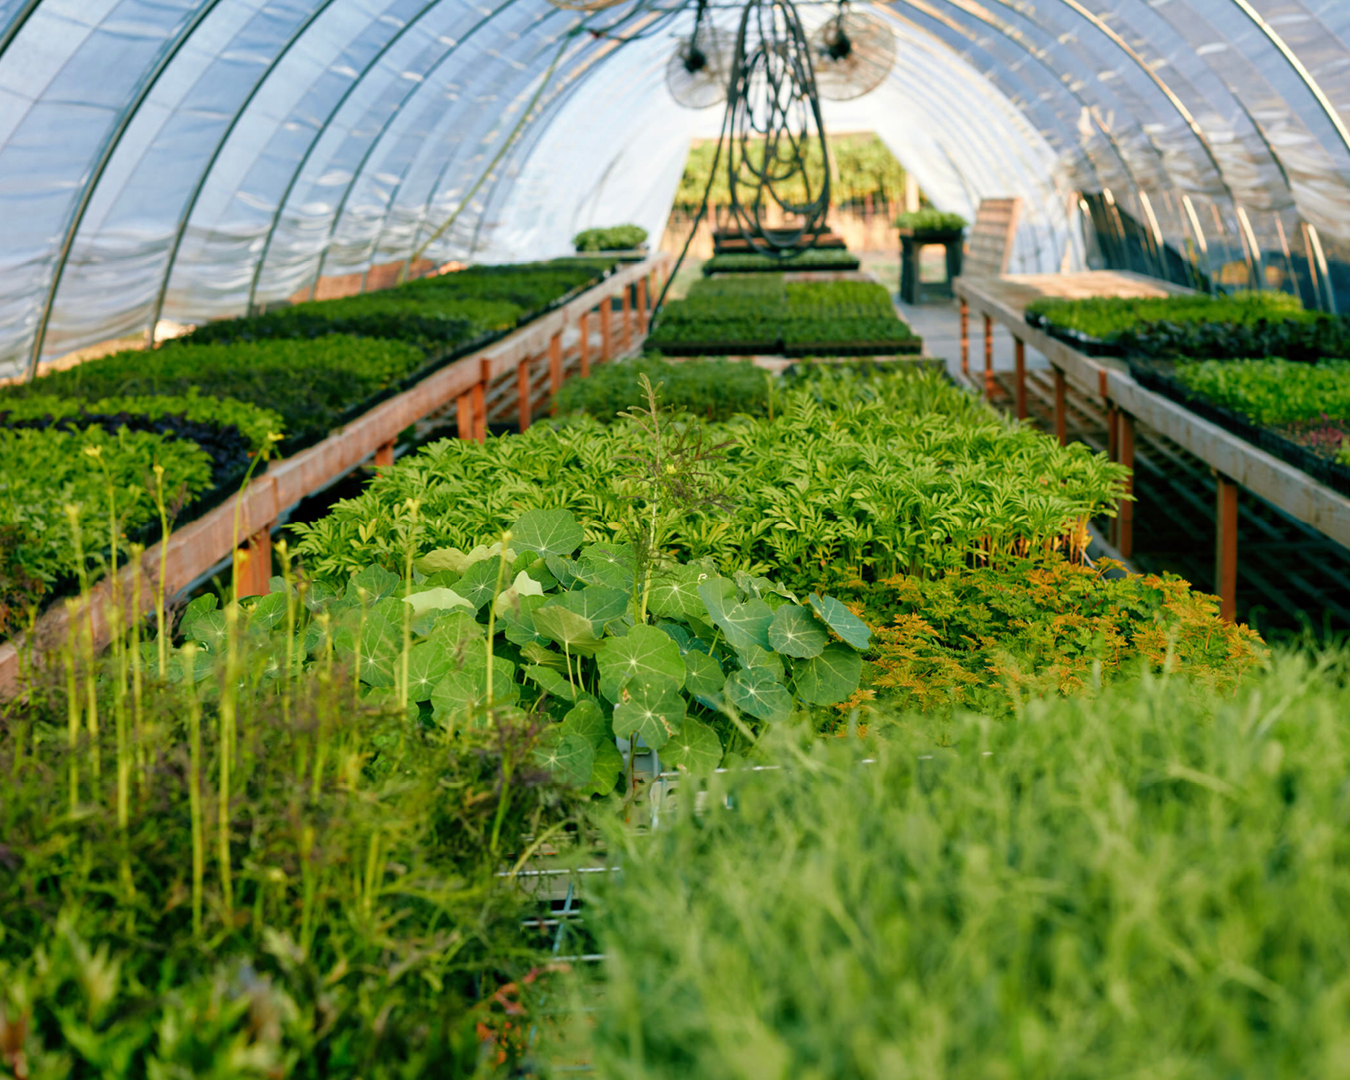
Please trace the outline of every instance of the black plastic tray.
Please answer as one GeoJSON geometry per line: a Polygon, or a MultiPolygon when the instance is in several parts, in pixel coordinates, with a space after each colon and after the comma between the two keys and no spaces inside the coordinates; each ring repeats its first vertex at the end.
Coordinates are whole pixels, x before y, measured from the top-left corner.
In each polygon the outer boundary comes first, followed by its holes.
{"type": "Polygon", "coordinates": [[[1278,432],[1255,423],[1244,416],[1189,389],[1171,374],[1170,365],[1133,358],[1130,362],[1131,376],[1141,385],[1175,401],[1201,417],[1235,434],[1342,495],[1350,497],[1350,468],[1323,457],[1278,432]]]}

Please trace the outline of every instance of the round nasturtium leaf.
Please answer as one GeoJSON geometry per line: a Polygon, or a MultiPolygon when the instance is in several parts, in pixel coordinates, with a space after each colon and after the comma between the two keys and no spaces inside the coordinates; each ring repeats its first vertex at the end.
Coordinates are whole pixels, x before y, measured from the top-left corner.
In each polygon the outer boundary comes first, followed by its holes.
{"type": "Polygon", "coordinates": [[[679,731],[685,718],[685,703],[678,684],[672,679],[658,675],[654,676],[641,676],[627,681],[619,692],[619,699],[613,711],[612,729],[617,737],[629,737],[636,732],[651,749],[659,749],[665,745],[672,735],[679,731]]]}
{"type": "Polygon", "coordinates": [[[764,667],[754,667],[735,671],[727,679],[724,690],[726,699],[738,709],[754,717],[769,721],[779,721],[787,718],[792,708],[792,697],[788,690],[776,677],[772,669],[764,667]]]}
{"type": "Polygon", "coordinates": [[[687,671],[684,684],[690,693],[710,698],[721,692],[726,679],[720,663],[707,653],[692,649],[683,656],[687,671]]]}
{"type": "Polygon", "coordinates": [[[540,746],[536,754],[536,760],[563,782],[577,786],[589,783],[592,778],[595,755],[594,747],[582,736],[572,733],[561,733],[558,737],[549,740],[540,746]]]}
{"type": "Polygon", "coordinates": [[[784,604],[776,611],[768,632],[769,640],[773,649],[780,654],[803,659],[819,656],[830,642],[827,630],[814,615],[807,609],[795,604],[784,604]]]}
{"type": "Polygon", "coordinates": [[[709,773],[720,764],[723,754],[723,748],[716,732],[706,725],[687,717],[679,732],[675,734],[661,751],[662,766],[684,768],[694,773],[709,773]]]}
{"type": "Polygon", "coordinates": [[[822,620],[845,642],[857,649],[864,650],[868,647],[872,631],[838,600],[832,597],[823,597],[813,592],[808,599],[812,610],[822,620]]]}
{"type": "Polygon", "coordinates": [[[453,658],[443,641],[428,641],[413,646],[409,653],[409,665],[408,669],[409,685],[408,699],[413,702],[429,701],[435,687],[454,667],[453,658]]]}
{"type": "Polygon", "coordinates": [[[581,790],[588,795],[608,795],[613,791],[623,771],[623,758],[611,739],[594,747],[594,762],[590,782],[581,790]]]}
{"type": "Polygon", "coordinates": [[[634,626],[626,636],[607,639],[597,654],[601,693],[611,701],[617,701],[620,687],[627,679],[662,677],[673,681],[678,689],[683,683],[686,669],[678,644],[657,627],[643,624],[634,626]]]}
{"type": "Polygon", "coordinates": [[[533,613],[534,625],[539,633],[574,652],[583,652],[588,654],[600,645],[600,637],[596,634],[594,624],[585,616],[564,606],[551,598],[549,603],[536,608],[533,613]]]}
{"type": "Polygon", "coordinates": [[[511,545],[517,549],[533,551],[541,555],[568,556],[580,546],[584,537],[582,528],[570,512],[560,509],[540,509],[525,512],[511,528],[511,545]]]}
{"type": "Polygon", "coordinates": [[[565,714],[562,727],[565,732],[582,735],[593,745],[598,746],[604,743],[612,743],[612,735],[610,723],[594,700],[584,698],[565,714]]]}
{"type": "Polygon", "coordinates": [[[858,687],[860,681],[862,661],[858,652],[846,645],[835,643],[826,648],[820,656],[794,664],[794,683],[798,696],[807,703],[819,705],[835,704],[848,698],[858,687]]]}

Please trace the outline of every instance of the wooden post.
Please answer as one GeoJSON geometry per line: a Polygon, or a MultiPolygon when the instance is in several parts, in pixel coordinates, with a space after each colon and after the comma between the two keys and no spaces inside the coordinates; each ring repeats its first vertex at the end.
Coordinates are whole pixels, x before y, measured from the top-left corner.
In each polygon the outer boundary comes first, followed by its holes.
{"type": "Polygon", "coordinates": [[[1215,471],[1217,486],[1216,526],[1216,583],[1215,590],[1220,599],[1220,615],[1225,621],[1234,622],[1236,615],[1237,536],[1238,516],[1238,487],[1231,479],[1215,471]]]}
{"type": "Polygon", "coordinates": [[[612,357],[613,353],[612,348],[613,344],[612,331],[612,297],[607,297],[600,303],[601,343],[601,362],[608,362],[612,357]]]}
{"type": "Polygon", "coordinates": [[[636,304],[639,333],[644,336],[647,332],[648,318],[648,304],[647,277],[638,279],[637,286],[637,300],[636,304]]]}
{"type": "Polygon", "coordinates": [[[235,570],[236,596],[241,597],[268,595],[270,587],[272,545],[269,524],[250,536],[245,543],[240,545],[235,554],[235,570]]]}
{"type": "Polygon", "coordinates": [[[561,332],[555,334],[550,338],[549,347],[549,371],[550,391],[553,398],[552,412],[556,413],[556,397],[560,390],[563,379],[563,374],[561,340],[561,332]]]}
{"type": "Polygon", "coordinates": [[[632,285],[624,287],[621,294],[622,314],[622,330],[623,340],[625,351],[632,346],[632,285]]]}
{"type": "Polygon", "coordinates": [[[482,443],[486,441],[487,429],[486,389],[491,377],[491,364],[487,359],[481,359],[480,364],[480,379],[473,387],[471,391],[473,414],[473,438],[482,443]]]}
{"type": "Polygon", "coordinates": [[[960,328],[961,370],[964,376],[969,376],[969,307],[966,299],[962,298],[960,302],[960,328]]]}
{"type": "Polygon", "coordinates": [[[1015,389],[1016,415],[1019,420],[1025,420],[1027,416],[1027,398],[1025,356],[1025,343],[1019,338],[1015,338],[1015,389]]]}
{"type": "Polygon", "coordinates": [[[983,316],[984,336],[984,385],[986,399],[993,399],[995,388],[993,368],[993,320],[987,313],[983,316]]]}
{"type": "Polygon", "coordinates": [[[1055,430],[1057,440],[1060,446],[1067,446],[1067,415],[1066,392],[1066,378],[1062,369],[1054,367],[1054,376],[1055,430]]]}
{"type": "Polygon", "coordinates": [[[390,440],[377,448],[374,457],[374,464],[377,469],[393,466],[394,462],[395,440],[390,440]]]}
{"type": "Polygon", "coordinates": [[[474,413],[471,393],[465,393],[458,396],[456,404],[457,437],[463,439],[470,439],[474,437],[474,413]]]}
{"type": "Polygon", "coordinates": [[[589,324],[590,312],[583,312],[579,318],[580,346],[579,359],[580,373],[582,377],[588,376],[590,371],[590,329],[589,324]]]}
{"type": "Polygon", "coordinates": [[[1116,522],[1117,541],[1116,546],[1122,557],[1128,559],[1132,554],[1133,530],[1133,503],[1131,498],[1133,491],[1135,424],[1133,415],[1115,409],[1116,415],[1118,461],[1131,471],[1125,482],[1125,497],[1120,500],[1116,522]]]}
{"type": "Polygon", "coordinates": [[[532,419],[531,412],[531,393],[530,360],[526,358],[518,363],[517,372],[518,418],[519,429],[522,433],[529,427],[532,419]]]}

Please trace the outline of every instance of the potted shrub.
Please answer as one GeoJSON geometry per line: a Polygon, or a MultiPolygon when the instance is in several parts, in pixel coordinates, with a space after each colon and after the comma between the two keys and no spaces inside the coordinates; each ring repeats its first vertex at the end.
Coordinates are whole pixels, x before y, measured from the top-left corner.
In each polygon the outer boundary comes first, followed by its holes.
{"type": "Polygon", "coordinates": [[[638,225],[625,224],[611,227],[587,229],[576,235],[573,240],[576,253],[583,253],[638,250],[644,248],[648,235],[647,231],[638,225]]]}

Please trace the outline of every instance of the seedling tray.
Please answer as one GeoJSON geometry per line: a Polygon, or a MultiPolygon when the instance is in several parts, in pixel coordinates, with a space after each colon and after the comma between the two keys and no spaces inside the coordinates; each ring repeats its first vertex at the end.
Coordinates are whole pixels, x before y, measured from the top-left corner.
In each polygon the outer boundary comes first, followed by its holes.
{"type": "Polygon", "coordinates": [[[880,342],[840,342],[796,343],[786,346],[784,353],[787,357],[822,356],[916,355],[922,352],[922,339],[916,337],[902,341],[880,342]]]}
{"type": "Polygon", "coordinates": [[[751,341],[722,341],[710,340],[705,342],[682,342],[665,345],[648,343],[648,347],[668,356],[684,356],[689,357],[725,355],[777,355],[782,353],[783,349],[781,340],[751,341]]]}
{"type": "MultiPolygon", "coordinates": [[[[861,267],[858,258],[850,256],[833,261],[799,264],[792,260],[786,260],[780,265],[771,265],[728,267],[709,267],[710,260],[703,265],[702,272],[705,277],[727,274],[774,273],[795,272],[822,272],[855,271],[861,267]]],[[[743,254],[737,252],[728,254],[743,254]]]]}
{"type": "Polygon", "coordinates": [[[1024,320],[1030,325],[1071,346],[1088,355],[1118,357],[1124,355],[1122,347],[1113,342],[1107,342],[1076,330],[1064,327],[1049,321],[1043,314],[1027,311],[1024,320]]]}
{"type": "Polygon", "coordinates": [[[1350,468],[1317,454],[1279,432],[1255,423],[1244,416],[1203,396],[1188,388],[1173,375],[1171,363],[1132,359],[1130,363],[1131,375],[1139,384],[1181,404],[1197,415],[1235,434],[1282,461],[1296,468],[1340,494],[1350,497],[1350,468]]]}

